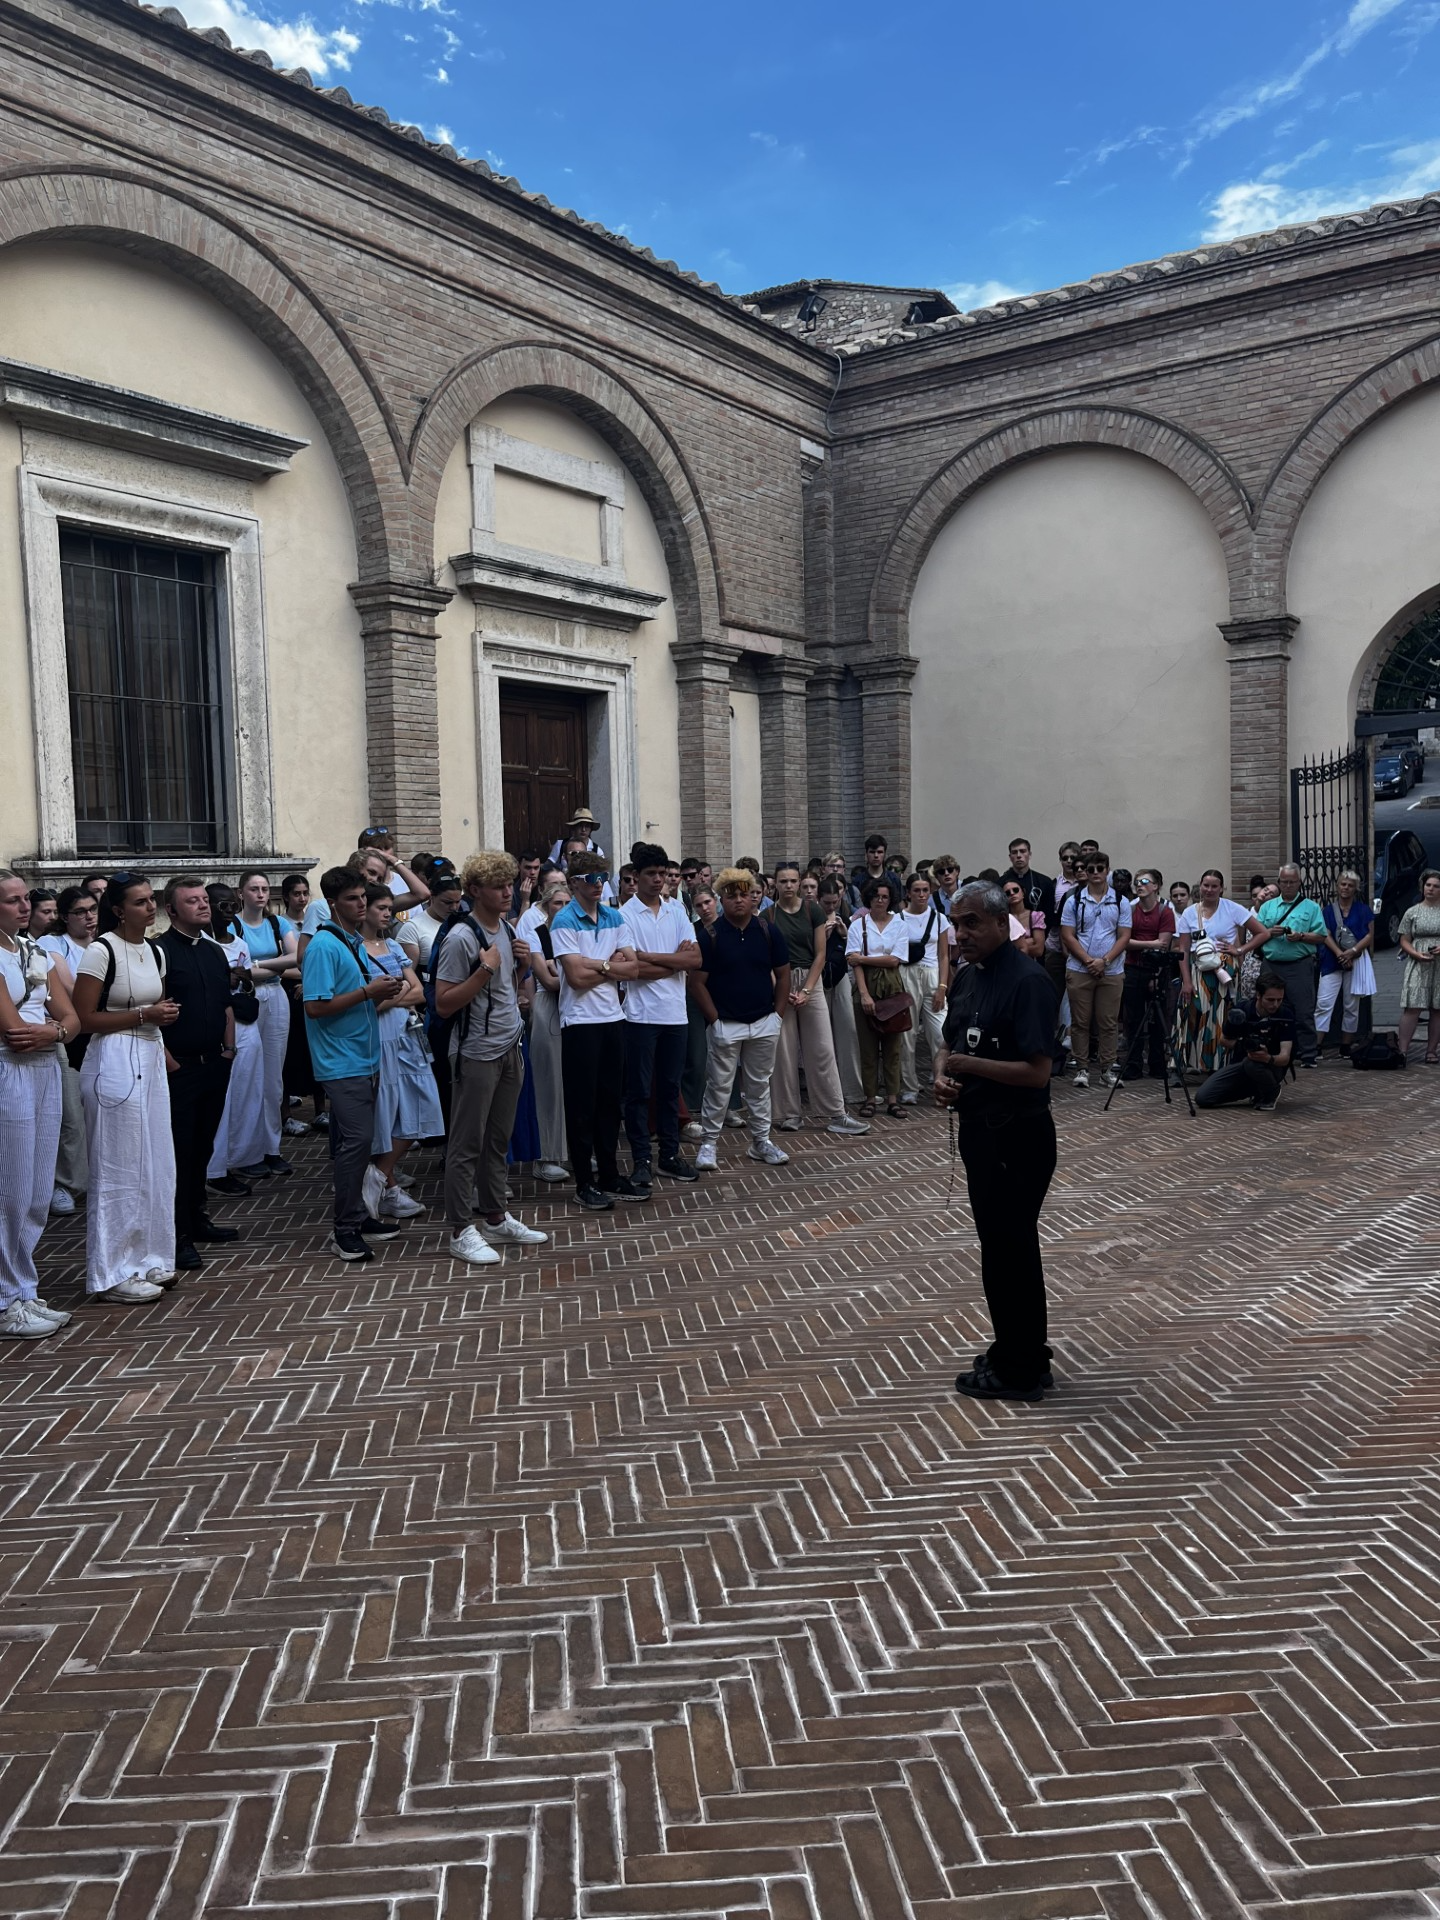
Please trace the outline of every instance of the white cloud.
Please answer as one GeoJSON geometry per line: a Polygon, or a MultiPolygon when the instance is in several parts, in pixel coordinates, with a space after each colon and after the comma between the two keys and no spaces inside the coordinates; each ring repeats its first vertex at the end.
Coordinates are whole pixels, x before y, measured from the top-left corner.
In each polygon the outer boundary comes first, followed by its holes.
{"type": "Polygon", "coordinates": [[[804,162],[807,150],[800,144],[783,144],[778,137],[771,133],[762,131],[752,131],[749,135],[750,141],[756,144],[766,152],[773,155],[777,161],[792,163],[804,162]]]}
{"type": "Polygon", "coordinates": [[[446,67],[437,65],[436,69],[430,77],[436,84],[445,85],[449,84],[450,77],[446,67]]]}
{"type": "Polygon", "coordinates": [[[443,123],[437,123],[430,127],[423,129],[427,138],[438,144],[456,147],[458,151],[463,151],[452,130],[443,123]]]}
{"type": "Polygon", "coordinates": [[[246,0],[187,0],[183,10],[190,25],[198,30],[220,27],[238,48],[265,50],[280,68],[303,67],[318,79],[326,77],[332,68],[346,71],[361,43],[358,37],[346,29],[322,30],[306,13],[291,21],[268,19],[252,11],[246,0]]]}
{"type": "Polygon", "coordinates": [[[1288,185],[1275,176],[1286,169],[1272,169],[1267,177],[1234,183],[1223,189],[1209,207],[1209,222],[1203,237],[1208,242],[1223,241],[1281,226],[1301,223],[1385,201],[1411,199],[1440,188],[1440,140],[1392,149],[1389,171],[1355,182],[1306,187],[1288,185]]]}
{"type": "Polygon", "coordinates": [[[1403,4],[1403,0],[1354,0],[1345,23],[1336,37],[1337,51],[1346,52],[1373,27],[1403,4]]]}
{"type": "Polygon", "coordinates": [[[967,282],[953,283],[941,289],[962,312],[998,304],[1022,297],[1029,290],[1016,288],[998,280],[992,279],[982,282],[967,282]]]}

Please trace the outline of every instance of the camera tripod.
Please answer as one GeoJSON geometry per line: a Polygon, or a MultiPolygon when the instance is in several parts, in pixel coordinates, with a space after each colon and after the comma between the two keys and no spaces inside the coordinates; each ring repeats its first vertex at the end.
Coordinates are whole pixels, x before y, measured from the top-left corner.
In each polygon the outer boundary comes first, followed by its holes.
{"type": "Polygon", "coordinates": [[[1168,978],[1165,970],[1157,969],[1148,973],[1145,985],[1145,1014],[1125,1052],[1119,1068],[1119,1076],[1111,1087],[1101,1111],[1108,1112],[1117,1090],[1128,1079],[1133,1062],[1143,1066],[1149,1055],[1149,1041],[1157,1038],[1164,1063],[1163,1084],[1166,1105],[1172,1104],[1171,1086],[1176,1084],[1184,1095],[1191,1117],[1196,1117],[1196,1108],[1186,1081],[1182,1054],[1174,1039],[1173,1025],[1166,1021],[1164,1007],[1168,978]]]}

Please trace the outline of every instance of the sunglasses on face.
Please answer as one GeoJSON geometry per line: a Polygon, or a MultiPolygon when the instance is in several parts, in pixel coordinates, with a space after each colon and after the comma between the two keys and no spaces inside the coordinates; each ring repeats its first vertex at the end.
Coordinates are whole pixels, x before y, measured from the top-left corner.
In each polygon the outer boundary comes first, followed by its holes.
{"type": "Polygon", "coordinates": [[[574,876],[572,884],[601,886],[609,881],[611,877],[609,870],[597,870],[586,874],[574,876]]]}

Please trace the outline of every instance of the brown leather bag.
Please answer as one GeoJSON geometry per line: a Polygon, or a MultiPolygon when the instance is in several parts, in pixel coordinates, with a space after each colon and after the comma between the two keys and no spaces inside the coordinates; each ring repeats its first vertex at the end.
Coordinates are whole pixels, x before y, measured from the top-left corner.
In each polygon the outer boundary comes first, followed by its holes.
{"type": "MultiPolygon", "coordinates": [[[[864,1014],[876,1034],[898,1034],[910,1031],[913,1024],[911,998],[905,991],[899,968],[874,969],[867,980],[874,1008],[864,1014]]],[[[868,957],[868,921],[862,925],[862,949],[868,957]]]]}

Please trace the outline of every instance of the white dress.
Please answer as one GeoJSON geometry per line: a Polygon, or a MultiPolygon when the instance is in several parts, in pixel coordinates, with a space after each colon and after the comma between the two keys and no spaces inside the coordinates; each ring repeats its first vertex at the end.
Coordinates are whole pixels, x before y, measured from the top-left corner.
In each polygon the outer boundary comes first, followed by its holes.
{"type": "MultiPolygon", "coordinates": [[[[87,1292],[100,1293],[126,1280],[174,1273],[175,1166],[162,1029],[148,1025],[92,1035],[81,1071],[90,1172],[87,1218],[87,1292]]],[[[115,957],[115,972],[105,1010],[115,1012],[157,1004],[164,996],[164,952],[151,942],[132,943],[111,932],[92,943],[80,963],[80,975],[105,979],[107,947],[115,957]]]]}
{"type": "MultiPolygon", "coordinates": [[[[33,1299],[39,1290],[34,1255],[45,1225],[53,1186],[61,1120],[61,1076],[56,1050],[18,1054],[0,1042],[0,1314],[18,1299],[33,1299]]],[[[23,1024],[40,1026],[48,1020],[45,978],[55,958],[25,941],[16,952],[0,946],[0,975],[23,1024]]]]}
{"type": "MultiPolygon", "coordinates": [[[[246,1023],[237,1019],[235,1026],[235,1053],[224,1107],[206,1177],[220,1180],[231,1170],[259,1165],[273,1148],[267,1146],[266,1081],[266,1054],[261,1023],[246,1023]]],[[[251,956],[245,943],[237,938],[227,942],[216,940],[233,968],[249,973],[251,956]]]]}
{"type": "MultiPolygon", "coordinates": [[[[291,1010],[287,991],[277,976],[256,974],[254,979],[259,1010],[258,1030],[264,1057],[264,1077],[262,1111],[263,1129],[261,1158],[279,1155],[282,1134],[283,1072],[289,1037],[291,1010]]],[[[283,954],[283,937],[292,930],[289,921],[273,915],[254,928],[244,927],[242,937],[252,960],[278,958],[283,954]]]]}

